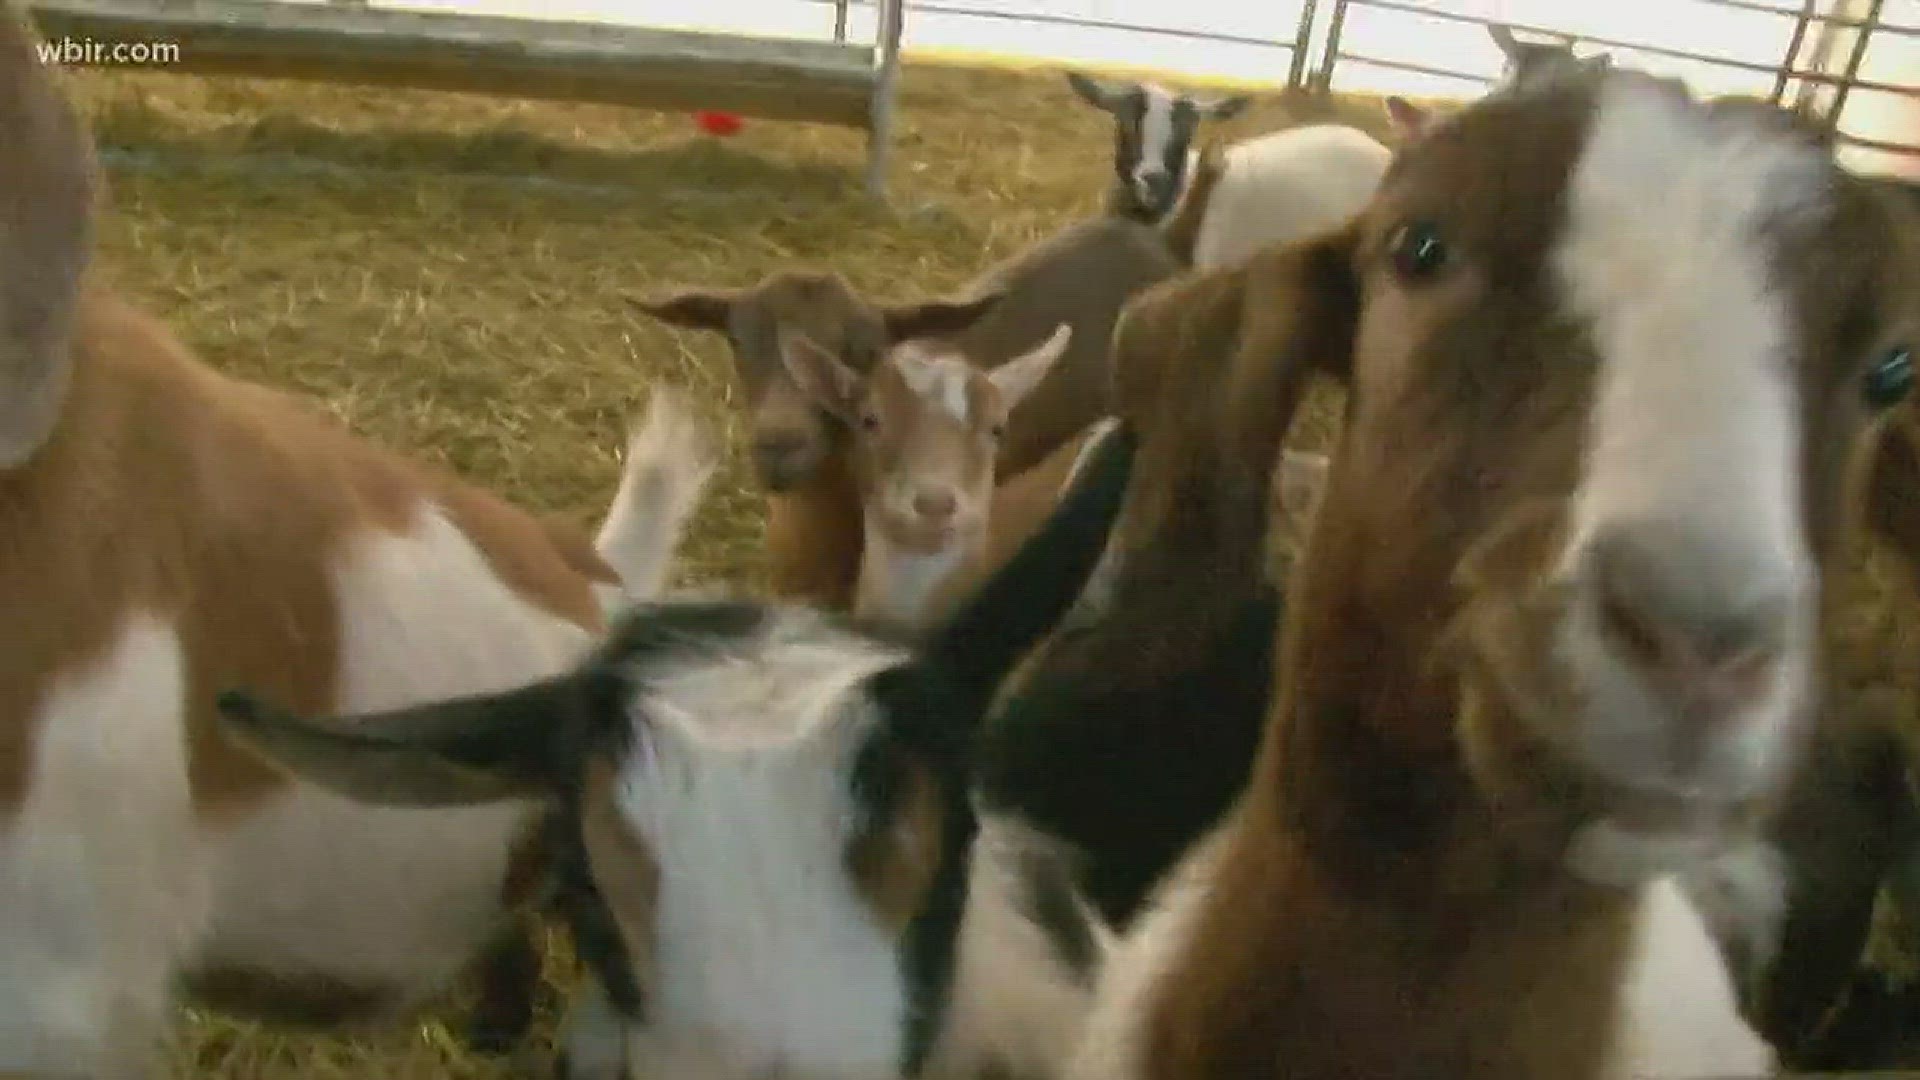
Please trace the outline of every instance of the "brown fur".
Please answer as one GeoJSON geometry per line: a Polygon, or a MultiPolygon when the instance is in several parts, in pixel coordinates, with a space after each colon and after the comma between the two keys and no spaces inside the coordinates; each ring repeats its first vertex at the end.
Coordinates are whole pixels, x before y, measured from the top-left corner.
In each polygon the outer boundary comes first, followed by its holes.
{"type": "Polygon", "coordinates": [[[1112,412],[1110,350],[1114,328],[1126,303],[1146,289],[1177,274],[1182,268],[1156,230],[1138,223],[1116,219],[1097,219],[1073,225],[983,274],[969,290],[970,294],[998,294],[1003,298],[966,330],[948,337],[949,344],[978,367],[991,370],[1037,347],[1063,322],[1072,328],[1073,339],[1046,379],[1010,419],[995,466],[999,474],[1013,476],[1030,469],[1054,449],[1112,412]]]}
{"type": "Polygon", "coordinates": [[[626,823],[615,802],[613,786],[617,778],[616,769],[604,759],[590,760],[581,801],[581,835],[595,881],[609,912],[614,912],[635,978],[644,996],[651,975],[654,950],[652,925],[659,889],[659,870],[653,854],[626,823]]]}
{"type": "Polygon", "coordinates": [[[95,658],[132,610],[148,610],[178,621],[189,661],[191,770],[197,806],[223,810],[245,807],[282,782],[277,773],[215,732],[212,697],[231,685],[257,686],[298,707],[329,710],[337,677],[338,621],[328,566],[342,543],[359,530],[400,531],[420,499],[435,499],[481,551],[506,584],[530,602],[587,627],[599,627],[599,613],[582,567],[599,580],[615,580],[582,538],[558,542],[562,534],[448,476],[417,468],[365,445],[281,395],[227,379],[195,363],[159,326],[105,295],[93,295],[82,310],[67,401],[56,433],[27,467],[0,474],[0,595],[36,616],[17,625],[0,664],[0,797],[15,803],[22,797],[34,737],[26,725],[53,679],[95,658]]]}
{"type": "Polygon", "coordinates": [[[843,455],[846,431],[815,407],[786,376],[778,351],[782,331],[800,332],[857,372],[866,373],[889,346],[912,337],[958,329],[985,312],[997,298],[981,292],[964,301],[934,300],[882,308],[857,293],[838,274],[798,269],[776,273],[745,289],[683,289],[662,298],[638,301],[635,306],[655,318],[685,328],[724,333],[730,342],[733,374],[750,420],[750,455],[769,496],[767,544],[772,595],[841,610],[851,605],[861,555],[857,503],[843,455]]]}
{"type": "MultiPolygon", "coordinates": [[[[1314,372],[1348,384],[1347,425],[1298,571],[1280,644],[1281,678],[1251,790],[1228,824],[1219,863],[1188,943],[1151,991],[1143,1040],[1143,1075],[1164,1080],[1594,1077],[1606,1060],[1629,937],[1630,893],[1580,883],[1561,862],[1571,829],[1619,796],[1549,756],[1513,713],[1517,658],[1540,629],[1513,615],[1501,593],[1541,577],[1555,517],[1534,512],[1565,497],[1578,464],[1580,401],[1592,391],[1567,328],[1528,307],[1559,209],[1558,190],[1577,151],[1598,73],[1589,71],[1534,93],[1484,101],[1432,131],[1395,168],[1372,208],[1350,227],[1235,268],[1172,284],[1143,299],[1119,335],[1120,405],[1144,436],[1127,525],[1202,551],[1221,530],[1222,506],[1265,506],[1266,488],[1208,502],[1183,498],[1178,478],[1213,474],[1226,492],[1253,487],[1314,372]],[[1385,237],[1406,214],[1434,213],[1450,230],[1463,264],[1418,287],[1399,285],[1382,258],[1385,237]],[[1230,417],[1183,438],[1155,438],[1195,416],[1230,417]],[[1229,379],[1207,369],[1208,356],[1232,357],[1229,379]]],[[[1830,563],[1848,450],[1867,420],[1852,379],[1863,361],[1839,311],[1863,311],[1892,333],[1920,330],[1911,296],[1891,289],[1896,267],[1920,265],[1888,247],[1885,217],[1844,184],[1833,232],[1808,245],[1790,280],[1809,345],[1802,360],[1808,528],[1817,554],[1830,563]]],[[[1201,592],[1189,570],[1141,592],[1140,600],[1201,592]]]]}
{"type": "Polygon", "coordinates": [[[757,468],[770,489],[768,545],[774,595],[841,609],[851,605],[859,575],[861,534],[841,477],[813,482],[845,449],[846,430],[809,403],[781,369],[778,340],[782,331],[798,332],[862,375],[890,345],[914,338],[939,338],[982,368],[992,369],[1036,347],[1063,321],[1074,327],[1068,353],[1007,427],[995,468],[1005,476],[1024,472],[1109,411],[1108,345],[1121,308],[1130,297],[1182,268],[1155,228],[1111,217],[1081,222],[982,274],[956,299],[883,308],[860,297],[837,275],[807,271],[778,273],[745,290],[690,289],[638,304],[648,314],[679,326],[727,333],[756,445],[793,445],[792,464],[772,468],[771,455],[755,449],[757,468]]]}
{"type": "Polygon", "coordinates": [[[924,766],[909,764],[904,796],[892,813],[855,838],[848,851],[847,866],[858,889],[881,923],[895,934],[903,934],[913,919],[925,909],[927,897],[944,856],[944,804],[938,780],[924,766]]]}

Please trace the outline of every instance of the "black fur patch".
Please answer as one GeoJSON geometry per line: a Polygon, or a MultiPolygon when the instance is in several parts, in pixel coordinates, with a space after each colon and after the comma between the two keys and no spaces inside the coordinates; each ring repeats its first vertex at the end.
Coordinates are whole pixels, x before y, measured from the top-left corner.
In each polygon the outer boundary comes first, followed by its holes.
{"type": "Polygon", "coordinates": [[[568,929],[577,956],[602,988],[614,1013],[629,1021],[643,1020],[647,1012],[644,993],[618,925],[594,882],[582,832],[577,790],[567,793],[547,818],[548,840],[552,854],[552,884],[550,905],[557,919],[568,929]]]}
{"type": "Polygon", "coordinates": [[[1022,902],[1028,918],[1041,929],[1051,945],[1059,962],[1073,975],[1077,985],[1091,987],[1098,957],[1098,944],[1094,929],[1079,900],[1080,895],[1073,868],[1066,856],[1056,852],[1028,851],[1023,853],[1017,871],[1022,887],[1022,902]]]}
{"type": "Polygon", "coordinates": [[[1269,585],[1244,605],[1206,654],[1209,663],[1163,680],[1145,682],[1128,676],[1128,657],[1138,645],[1127,631],[1111,632],[1097,623],[1059,639],[1019,695],[1008,701],[982,734],[978,782],[984,807],[1016,815],[1049,836],[1065,841],[1083,853],[1082,889],[1109,925],[1128,926],[1156,882],[1224,813],[1244,788],[1264,728],[1273,671],[1273,645],[1281,604],[1279,590],[1269,585]],[[1107,678],[1089,678],[1088,671],[1110,672],[1107,678]]]}

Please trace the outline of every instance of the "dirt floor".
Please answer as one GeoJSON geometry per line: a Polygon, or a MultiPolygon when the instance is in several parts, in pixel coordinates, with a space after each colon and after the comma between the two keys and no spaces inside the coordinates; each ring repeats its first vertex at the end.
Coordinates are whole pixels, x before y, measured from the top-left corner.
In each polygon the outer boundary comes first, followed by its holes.
{"type": "MultiPolygon", "coordinates": [[[[1059,76],[908,66],[890,209],[862,195],[863,136],[849,131],[749,121],[742,135],[723,141],[700,134],[687,117],[596,107],[140,73],[77,73],[73,78],[108,157],[112,191],[103,236],[105,273],[165,318],[209,362],[239,375],[314,395],[359,431],[392,447],[434,457],[524,505],[595,522],[611,493],[622,434],[656,383],[687,387],[735,434],[723,344],[706,336],[676,335],[634,313],[629,300],[682,283],[743,284],[793,262],[828,265],[880,297],[902,299],[959,288],[972,274],[1096,208],[1110,169],[1110,121],[1071,96],[1059,76]]],[[[484,1078],[526,1074],[463,1054],[448,1024],[437,1020],[348,1038],[307,1036],[194,1016],[177,1045],[177,1076],[245,1078],[484,1078]]],[[[753,587],[760,574],[760,505],[736,451],[717,480],[684,555],[687,578],[753,587]]],[[[1910,633],[1870,573],[1853,585],[1844,609],[1857,679],[1890,681],[1910,633]]],[[[1268,100],[1224,130],[1248,134],[1323,111],[1268,100]]],[[[1385,123],[1378,101],[1344,101],[1340,112],[1378,131],[1385,123]]],[[[1323,440],[1331,419],[1324,402],[1307,426],[1306,445],[1323,440]]],[[[558,984],[570,978],[564,956],[549,965],[558,984]]]]}

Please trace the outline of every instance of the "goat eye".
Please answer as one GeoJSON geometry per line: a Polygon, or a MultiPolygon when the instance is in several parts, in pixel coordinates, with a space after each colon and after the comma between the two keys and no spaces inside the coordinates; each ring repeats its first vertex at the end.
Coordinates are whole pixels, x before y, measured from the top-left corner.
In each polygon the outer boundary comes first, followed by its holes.
{"type": "Polygon", "coordinates": [[[860,419],[860,424],[863,430],[870,433],[878,430],[880,426],[880,421],[878,416],[873,413],[863,413],[860,419]]]}
{"type": "Polygon", "coordinates": [[[1005,432],[1005,425],[996,423],[989,430],[989,434],[992,439],[996,441],[1003,439],[1005,432]]]}
{"type": "Polygon", "coordinates": [[[1400,226],[1390,238],[1389,253],[1396,272],[1405,279],[1415,281],[1429,277],[1444,267],[1448,259],[1447,247],[1434,223],[1417,221],[1400,226]]]}
{"type": "Polygon", "coordinates": [[[1905,346],[1897,346],[1883,354],[1866,374],[1862,390],[1869,406],[1875,409],[1885,409],[1897,403],[1907,395],[1914,382],[1914,372],[1910,349],[1905,346]]]}

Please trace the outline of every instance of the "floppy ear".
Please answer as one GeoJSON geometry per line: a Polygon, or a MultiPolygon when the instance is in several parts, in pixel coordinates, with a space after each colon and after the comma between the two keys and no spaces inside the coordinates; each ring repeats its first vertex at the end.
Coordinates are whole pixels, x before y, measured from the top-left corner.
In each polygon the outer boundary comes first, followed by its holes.
{"type": "Polygon", "coordinates": [[[1068,71],[1065,76],[1076,95],[1089,104],[1108,112],[1114,112],[1128,91],[1126,86],[1097,79],[1078,72],[1068,71]]]}
{"type": "Polygon", "coordinates": [[[1072,325],[1061,323],[1046,341],[1032,350],[985,373],[987,378],[999,392],[1004,409],[1010,412],[1036,388],[1042,383],[1057,361],[1069,348],[1073,334],[1072,325]]]}
{"type": "Polygon", "coordinates": [[[731,290],[684,289],[660,298],[631,300],[634,306],[661,321],[686,328],[725,331],[728,327],[738,294],[731,290]]]}
{"type": "Polygon", "coordinates": [[[1183,276],[1155,286],[1127,306],[1116,328],[1113,351],[1116,407],[1158,459],[1164,453],[1198,464],[1202,460],[1250,469],[1263,478],[1269,476],[1296,409],[1314,372],[1346,380],[1359,304],[1359,288],[1350,266],[1359,231],[1354,223],[1328,233],[1260,253],[1236,266],[1183,276]]]}
{"type": "Polygon", "coordinates": [[[1005,295],[1004,290],[990,290],[965,300],[935,300],[891,307],[883,311],[882,316],[890,341],[895,343],[915,338],[957,333],[966,330],[992,310],[1005,295]]]}
{"type": "Polygon", "coordinates": [[[497,694],[477,695],[357,717],[320,722],[292,715],[239,690],[224,693],[217,704],[228,732],[299,777],[355,801],[377,806],[426,807],[462,805],[541,796],[567,780],[580,766],[598,720],[620,712],[621,682],[611,674],[596,671],[562,675],[497,694]]]}
{"type": "Polygon", "coordinates": [[[804,394],[823,410],[851,423],[858,408],[863,382],[861,376],[831,353],[814,342],[802,332],[784,328],[779,335],[778,347],[785,369],[804,394]]]}
{"type": "Polygon", "coordinates": [[[1190,99],[1199,113],[1204,117],[1222,121],[1230,119],[1242,113],[1251,103],[1251,95],[1233,95],[1224,97],[1199,97],[1190,99]]]}

